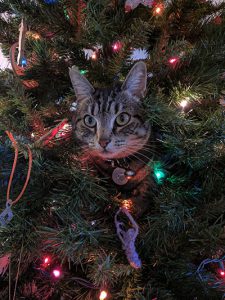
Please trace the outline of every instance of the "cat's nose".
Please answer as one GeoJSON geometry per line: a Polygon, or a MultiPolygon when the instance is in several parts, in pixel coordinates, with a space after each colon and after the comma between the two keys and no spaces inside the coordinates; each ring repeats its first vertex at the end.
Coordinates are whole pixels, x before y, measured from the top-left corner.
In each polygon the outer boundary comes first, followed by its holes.
{"type": "Polygon", "coordinates": [[[109,139],[100,139],[99,142],[100,146],[104,148],[108,147],[106,146],[112,141],[109,139]]]}

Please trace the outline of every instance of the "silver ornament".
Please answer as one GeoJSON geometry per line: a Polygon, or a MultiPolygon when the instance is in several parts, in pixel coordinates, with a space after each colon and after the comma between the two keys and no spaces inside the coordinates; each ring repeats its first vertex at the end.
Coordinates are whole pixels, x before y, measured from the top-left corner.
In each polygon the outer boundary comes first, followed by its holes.
{"type": "Polygon", "coordinates": [[[112,178],[114,182],[118,185],[125,185],[128,181],[128,179],[125,174],[126,170],[122,168],[116,167],[118,168],[115,168],[112,174],[112,178]]]}

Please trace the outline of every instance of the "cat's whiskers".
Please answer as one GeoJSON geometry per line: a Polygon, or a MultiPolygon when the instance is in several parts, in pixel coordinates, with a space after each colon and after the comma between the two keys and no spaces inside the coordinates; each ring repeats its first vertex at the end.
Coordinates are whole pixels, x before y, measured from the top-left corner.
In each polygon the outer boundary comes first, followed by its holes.
{"type": "Polygon", "coordinates": [[[126,153],[128,152],[128,155],[126,156],[131,156],[132,157],[133,156],[134,157],[141,162],[145,164],[147,163],[142,159],[140,157],[136,156],[132,150],[132,149],[127,148],[126,151],[122,151],[126,153]],[[129,151],[130,150],[132,151],[129,151]]]}
{"type": "MultiPolygon", "coordinates": [[[[150,158],[142,153],[137,151],[136,153],[137,155],[141,155],[142,157],[147,158],[148,161],[150,158]]],[[[132,149],[130,146],[130,150],[135,150],[135,148],[132,149]]],[[[142,149],[143,149],[143,148],[142,147],[142,149]]]]}
{"type": "Polygon", "coordinates": [[[143,147],[141,150],[143,150],[148,153],[152,154],[156,154],[159,153],[155,150],[157,149],[147,148],[143,147]]]}

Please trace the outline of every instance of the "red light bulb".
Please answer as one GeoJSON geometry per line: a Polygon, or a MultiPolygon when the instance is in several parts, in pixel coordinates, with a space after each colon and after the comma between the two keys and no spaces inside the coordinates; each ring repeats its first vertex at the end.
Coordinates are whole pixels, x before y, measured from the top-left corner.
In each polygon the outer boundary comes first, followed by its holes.
{"type": "Polygon", "coordinates": [[[177,67],[175,66],[179,63],[180,59],[179,57],[172,57],[168,60],[168,64],[169,63],[171,67],[177,67]]]}
{"type": "Polygon", "coordinates": [[[61,271],[58,269],[54,269],[52,273],[54,274],[52,275],[56,278],[59,278],[61,275],[61,271]]]}
{"type": "Polygon", "coordinates": [[[225,275],[225,271],[221,270],[220,271],[220,275],[223,276],[225,275]]]}

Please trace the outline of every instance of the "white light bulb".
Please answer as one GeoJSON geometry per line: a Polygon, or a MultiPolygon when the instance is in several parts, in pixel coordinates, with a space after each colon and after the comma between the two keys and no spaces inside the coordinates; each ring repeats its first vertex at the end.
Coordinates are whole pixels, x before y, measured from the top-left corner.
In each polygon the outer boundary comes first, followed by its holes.
{"type": "Polygon", "coordinates": [[[105,300],[107,297],[108,296],[106,291],[102,290],[104,291],[101,291],[99,298],[99,300],[105,300]]]}
{"type": "Polygon", "coordinates": [[[187,100],[183,100],[180,102],[180,106],[183,108],[185,108],[187,106],[188,102],[187,100]]]}

